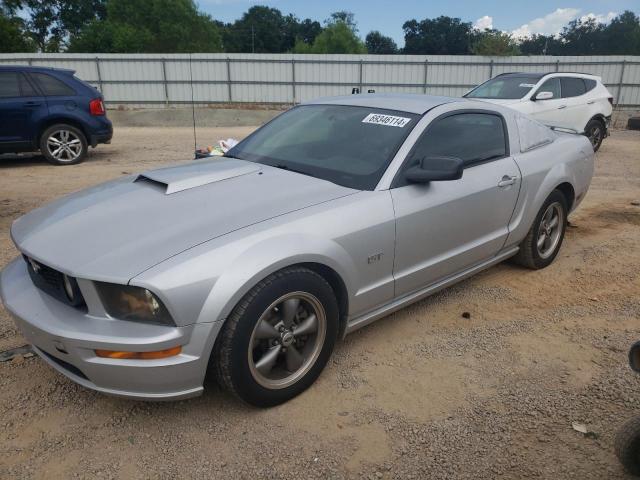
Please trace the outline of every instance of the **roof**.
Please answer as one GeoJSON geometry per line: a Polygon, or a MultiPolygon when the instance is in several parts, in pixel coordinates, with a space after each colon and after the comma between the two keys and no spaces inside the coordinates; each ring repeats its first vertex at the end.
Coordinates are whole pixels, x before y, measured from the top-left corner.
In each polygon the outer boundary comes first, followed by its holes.
{"type": "Polygon", "coordinates": [[[493,78],[502,77],[513,77],[520,78],[518,77],[534,78],[539,80],[544,77],[550,75],[578,75],[594,79],[599,78],[597,75],[590,74],[578,72],[571,72],[564,71],[560,72],[512,72],[500,74],[493,78]]]}
{"type": "Polygon", "coordinates": [[[305,103],[306,104],[331,104],[336,105],[359,106],[373,108],[395,110],[418,114],[423,114],[433,108],[446,103],[465,101],[467,99],[459,98],[429,95],[411,94],[374,94],[365,93],[343,96],[319,98],[305,103]]]}

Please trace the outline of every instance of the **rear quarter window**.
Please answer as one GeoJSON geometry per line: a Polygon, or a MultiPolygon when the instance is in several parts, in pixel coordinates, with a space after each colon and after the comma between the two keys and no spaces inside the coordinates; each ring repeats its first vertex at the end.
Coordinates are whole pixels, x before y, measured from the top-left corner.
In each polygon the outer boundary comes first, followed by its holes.
{"type": "Polygon", "coordinates": [[[76,91],[60,80],[48,74],[42,73],[31,73],[32,78],[35,80],[45,96],[72,96],[76,95],[76,91]]]}
{"type": "Polygon", "coordinates": [[[589,79],[583,79],[585,84],[586,92],[588,92],[592,90],[597,86],[597,82],[595,80],[589,79]]]}
{"type": "Polygon", "coordinates": [[[562,97],[565,98],[576,97],[582,95],[586,93],[585,83],[582,78],[568,77],[562,77],[561,80],[562,97]]]}

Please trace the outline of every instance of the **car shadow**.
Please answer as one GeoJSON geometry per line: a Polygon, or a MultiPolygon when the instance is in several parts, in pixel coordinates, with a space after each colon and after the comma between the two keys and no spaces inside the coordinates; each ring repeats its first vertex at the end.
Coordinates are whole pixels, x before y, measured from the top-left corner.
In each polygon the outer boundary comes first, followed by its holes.
{"type": "MultiPolygon", "coordinates": [[[[0,169],[4,168],[25,167],[56,167],[56,165],[51,164],[38,152],[30,152],[32,153],[10,154],[0,154],[0,169]]],[[[103,161],[108,158],[110,152],[90,151],[83,162],[76,165],[80,165],[84,163],[89,163],[101,160],[103,161]]]]}

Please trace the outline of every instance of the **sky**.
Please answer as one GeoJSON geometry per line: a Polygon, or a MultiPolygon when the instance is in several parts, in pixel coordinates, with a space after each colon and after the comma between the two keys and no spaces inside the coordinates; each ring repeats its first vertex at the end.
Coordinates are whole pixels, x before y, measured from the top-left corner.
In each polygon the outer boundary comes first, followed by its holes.
{"type": "Polygon", "coordinates": [[[364,37],[370,30],[379,30],[384,34],[393,38],[400,47],[404,45],[402,25],[406,20],[432,18],[442,15],[460,18],[481,28],[493,28],[511,33],[520,37],[535,33],[556,34],[571,20],[593,15],[598,21],[606,21],[625,10],[630,10],[640,15],[640,0],[575,0],[571,3],[546,0],[355,0],[348,1],[332,0],[315,1],[311,0],[196,0],[202,10],[210,14],[217,20],[232,22],[240,17],[251,5],[265,5],[277,8],[285,15],[291,13],[302,19],[309,18],[323,22],[333,11],[346,10],[353,12],[358,25],[360,37],[364,37]]]}

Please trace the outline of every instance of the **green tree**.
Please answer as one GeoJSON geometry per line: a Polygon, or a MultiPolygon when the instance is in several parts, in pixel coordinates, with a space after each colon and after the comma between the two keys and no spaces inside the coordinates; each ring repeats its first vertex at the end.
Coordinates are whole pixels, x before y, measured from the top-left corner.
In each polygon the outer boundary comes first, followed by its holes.
{"type": "Polygon", "coordinates": [[[502,56],[519,55],[520,53],[518,46],[512,36],[506,33],[496,30],[487,30],[489,29],[476,33],[474,42],[471,49],[473,54],[477,55],[496,56],[502,56]]]}
{"type": "Polygon", "coordinates": [[[5,0],[4,2],[8,11],[15,15],[17,13],[26,17],[25,24],[26,29],[36,45],[38,50],[44,52],[58,52],[66,45],[70,37],[77,34],[87,23],[95,19],[103,19],[106,11],[105,0],[5,0]]]}
{"type": "Polygon", "coordinates": [[[560,35],[560,40],[562,43],[562,53],[566,55],[584,55],[606,53],[606,27],[592,18],[588,18],[584,20],[580,19],[572,21],[564,28],[560,35]]]}
{"type": "Polygon", "coordinates": [[[631,11],[626,11],[612,20],[608,26],[606,26],[605,31],[606,50],[607,54],[636,55],[640,55],[640,18],[631,11]]]}
{"type": "Polygon", "coordinates": [[[470,46],[471,42],[472,24],[459,19],[446,16],[441,16],[434,19],[425,19],[419,22],[414,19],[408,21],[403,24],[405,39],[405,46],[402,53],[409,54],[466,54],[471,53],[470,46]]]}
{"type": "Polygon", "coordinates": [[[367,34],[365,41],[368,54],[394,54],[399,51],[395,42],[392,38],[382,35],[382,33],[378,31],[372,31],[367,34]]]}
{"type": "Polygon", "coordinates": [[[364,44],[346,23],[340,21],[326,27],[316,38],[313,44],[309,45],[299,40],[296,44],[293,51],[297,53],[334,54],[359,54],[366,53],[366,48],[364,44]]]}
{"type": "Polygon", "coordinates": [[[560,55],[562,50],[562,44],[559,39],[552,35],[535,34],[530,37],[522,39],[518,41],[518,47],[523,55],[560,55]]]}
{"type": "Polygon", "coordinates": [[[0,3],[0,53],[7,53],[35,52],[36,46],[31,37],[27,34],[23,19],[19,17],[11,15],[4,6],[0,3]]]}
{"type": "Polygon", "coordinates": [[[326,26],[331,26],[338,23],[342,23],[346,25],[351,29],[354,34],[358,33],[357,23],[356,22],[354,13],[344,10],[331,13],[329,18],[325,22],[326,26]]]}
{"type": "Polygon", "coordinates": [[[218,27],[209,15],[199,12],[193,0],[108,0],[106,19],[93,21],[76,36],[72,37],[69,52],[135,53],[139,52],[156,53],[217,52],[222,51],[222,41],[218,27]]]}

